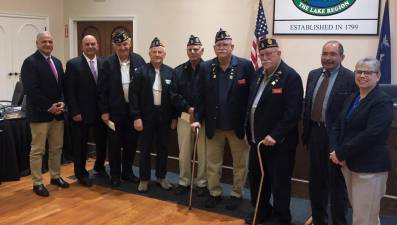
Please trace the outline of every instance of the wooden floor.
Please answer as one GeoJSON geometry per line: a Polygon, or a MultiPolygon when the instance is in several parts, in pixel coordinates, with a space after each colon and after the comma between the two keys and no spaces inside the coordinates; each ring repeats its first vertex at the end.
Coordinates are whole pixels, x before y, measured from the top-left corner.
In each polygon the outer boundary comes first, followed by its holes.
{"type": "MultiPolygon", "coordinates": [[[[128,224],[151,225],[205,225],[209,224],[236,225],[240,225],[245,224],[243,220],[201,210],[195,209],[189,211],[187,207],[173,203],[158,200],[123,192],[100,186],[94,186],[90,188],[81,187],[76,181],[65,178],[73,175],[73,163],[62,167],[62,177],[66,180],[71,183],[71,188],[63,190],[49,184],[49,173],[44,174],[44,181],[50,193],[50,197],[45,198],[39,197],[32,192],[32,182],[29,176],[15,182],[5,182],[0,185],[0,225],[29,224],[49,224],[53,225],[72,224],[108,224],[117,225],[128,224]]],[[[92,168],[93,161],[89,161],[87,168],[92,168]]]]}

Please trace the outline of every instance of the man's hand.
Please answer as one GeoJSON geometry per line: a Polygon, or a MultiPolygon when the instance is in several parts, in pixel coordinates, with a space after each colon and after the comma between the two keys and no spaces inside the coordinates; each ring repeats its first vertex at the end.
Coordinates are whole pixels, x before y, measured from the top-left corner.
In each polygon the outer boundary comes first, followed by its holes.
{"type": "Polygon", "coordinates": [[[134,129],[138,131],[142,131],[143,129],[143,124],[142,119],[138,119],[134,120],[134,129]]]}
{"type": "Polygon", "coordinates": [[[177,123],[179,122],[175,119],[172,119],[171,124],[171,126],[170,126],[172,130],[175,130],[177,127],[177,123]]]}
{"type": "Polygon", "coordinates": [[[192,132],[195,132],[196,127],[197,128],[201,128],[201,126],[199,122],[195,122],[191,123],[190,127],[191,125],[192,132]]]}
{"type": "Polygon", "coordinates": [[[263,144],[266,146],[274,146],[276,144],[276,140],[275,140],[269,135],[267,135],[263,140],[263,144]]]}
{"type": "Polygon", "coordinates": [[[334,149],[330,154],[329,157],[331,161],[335,164],[342,166],[346,165],[345,164],[345,161],[340,161],[337,157],[334,149]]]}
{"type": "Polygon", "coordinates": [[[188,113],[190,116],[190,123],[193,123],[194,121],[194,109],[195,108],[191,107],[188,109],[188,113]]]}
{"type": "Polygon", "coordinates": [[[107,125],[109,122],[109,113],[105,113],[101,115],[101,118],[103,122],[107,125]]]}
{"type": "Polygon", "coordinates": [[[72,117],[73,121],[78,122],[82,121],[82,117],[81,114],[78,114],[72,117]]]}

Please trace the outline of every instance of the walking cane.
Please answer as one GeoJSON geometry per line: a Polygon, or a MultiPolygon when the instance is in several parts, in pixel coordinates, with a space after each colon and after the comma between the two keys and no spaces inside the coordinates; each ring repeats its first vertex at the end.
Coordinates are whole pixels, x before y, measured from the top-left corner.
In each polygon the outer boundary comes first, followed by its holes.
{"type": "Polygon", "coordinates": [[[191,178],[190,188],[189,205],[189,210],[193,209],[192,208],[192,201],[193,187],[194,181],[195,167],[195,163],[197,148],[199,136],[199,128],[197,127],[196,126],[194,134],[195,138],[194,146],[193,151],[192,169],[191,178]]]}
{"type": "Polygon", "coordinates": [[[256,202],[254,213],[254,215],[252,225],[255,225],[256,223],[257,215],[259,204],[260,199],[261,195],[264,177],[264,171],[263,164],[261,156],[260,146],[263,144],[263,140],[259,142],[257,146],[257,151],[259,163],[260,167],[261,175],[260,183],[257,197],[256,202]]]}
{"type": "Polygon", "coordinates": [[[310,216],[306,221],[304,224],[305,225],[312,225],[312,216],[310,216]]]}

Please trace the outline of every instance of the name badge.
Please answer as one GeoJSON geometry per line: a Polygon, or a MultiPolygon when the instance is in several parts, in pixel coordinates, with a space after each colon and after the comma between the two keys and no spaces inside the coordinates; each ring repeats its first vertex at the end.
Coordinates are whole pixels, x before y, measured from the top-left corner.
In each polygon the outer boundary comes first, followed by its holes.
{"type": "Polygon", "coordinates": [[[273,94],[282,94],[282,88],[273,88],[272,91],[273,94]]]}
{"type": "Polygon", "coordinates": [[[238,79],[238,84],[241,85],[246,84],[246,79],[240,79],[239,81],[238,79]]]}

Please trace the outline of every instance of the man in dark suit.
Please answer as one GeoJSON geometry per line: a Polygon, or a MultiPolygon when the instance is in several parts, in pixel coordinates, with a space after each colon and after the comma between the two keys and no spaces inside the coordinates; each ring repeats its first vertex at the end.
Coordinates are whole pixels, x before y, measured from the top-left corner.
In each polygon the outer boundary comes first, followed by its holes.
{"type": "Polygon", "coordinates": [[[29,122],[32,136],[30,156],[30,166],[33,183],[33,190],[37,195],[46,197],[50,194],[43,184],[41,171],[42,163],[42,158],[45,152],[46,141],[48,140],[49,150],[49,164],[51,184],[64,188],[68,188],[69,184],[60,177],[60,167],[63,142],[64,123],[63,120],[64,105],[63,94],[63,84],[64,74],[61,61],[51,55],[53,48],[53,38],[50,32],[40,32],[37,36],[36,42],[37,50],[35,53],[24,60],[21,70],[21,79],[27,96],[26,105],[26,115],[29,122]]]}
{"type": "Polygon", "coordinates": [[[250,61],[236,56],[232,54],[234,47],[231,36],[225,31],[221,29],[217,33],[215,39],[214,50],[217,57],[202,63],[200,67],[198,87],[198,100],[195,115],[196,122],[191,125],[193,128],[200,127],[200,122],[204,120],[207,140],[207,167],[208,187],[210,194],[205,202],[205,207],[209,208],[213,208],[221,201],[222,189],[220,182],[225,144],[228,140],[233,160],[233,187],[226,205],[227,209],[233,210],[237,208],[241,202],[242,198],[242,190],[245,182],[247,169],[246,165],[248,153],[248,147],[244,139],[245,135],[244,128],[244,121],[248,98],[250,81],[254,74],[254,69],[250,61]]]}
{"type": "MultiPolygon", "coordinates": [[[[194,107],[196,100],[196,86],[199,73],[200,64],[203,62],[202,57],[204,49],[199,38],[191,34],[187,44],[187,55],[189,59],[188,61],[183,63],[175,68],[176,76],[176,80],[175,84],[177,91],[187,102],[189,107],[191,107],[191,115],[193,115],[194,107]]],[[[178,112],[179,115],[177,129],[179,152],[179,185],[174,192],[178,195],[184,194],[188,192],[191,179],[191,161],[192,157],[194,140],[190,126],[191,121],[193,118],[188,114],[184,112],[178,112]]],[[[198,165],[197,169],[196,188],[198,196],[204,196],[207,192],[206,163],[206,146],[204,129],[200,129],[197,150],[197,157],[198,165]]]]}
{"type": "Polygon", "coordinates": [[[144,59],[138,54],[130,52],[131,44],[131,39],[125,31],[117,31],[112,35],[113,47],[116,53],[107,58],[103,64],[103,73],[99,83],[99,106],[101,113],[101,117],[104,123],[108,125],[112,130],[108,132],[109,137],[109,156],[110,172],[111,178],[110,183],[112,187],[120,186],[122,180],[137,183],[138,179],[133,173],[132,166],[135,156],[138,134],[133,127],[133,119],[128,104],[129,84],[135,80],[135,70],[145,64],[144,59]],[[121,153],[121,146],[123,150],[121,153]]]}
{"type": "MultiPolygon", "coordinates": [[[[246,127],[247,139],[250,144],[251,148],[249,156],[249,180],[251,192],[251,202],[255,207],[258,194],[261,174],[257,151],[258,143],[262,141],[261,151],[264,170],[264,183],[258,209],[257,222],[261,223],[273,216],[278,224],[287,224],[291,221],[290,204],[291,180],[294,164],[296,147],[299,141],[298,128],[298,122],[301,116],[303,96],[303,88],[302,81],[298,73],[284,62],[281,58],[281,52],[275,39],[269,39],[265,38],[259,41],[259,56],[261,60],[262,66],[256,73],[256,82],[252,82],[247,113],[246,127]],[[270,204],[270,198],[273,194],[273,205],[270,204]]],[[[252,224],[252,214],[246,219],[246,223],[252,224]]]]}
{"type": "Polygon", "coordinates": [[[92,130],[96,146],[96,160],[94,169],[99,175],[107,176],[104,165],[106,156],[106,126],[101,120],[97,102],[98,96],[98,91],[97,89],[99,77],[103,75],[101,68],[103,62],[102,58],[96,56],[98,49],[98,44],[96,38],[91,35],[86,35],[82,40],[82,50],[83,54],[68,61],[66,65],[66,83],[67,101],[69,112],[71,119],[72,138],[74,157],[74,169],[75,175],[81,185],[89,187],[92,186],[92,181],[89,177],[89,174],[85,167],[87,155],[87,144],[89,131],[92,130]]]}
{"type": "Polygon", "coordinates": [[[330,41],[325,43],[322,49],[321,60],[322,67],[311,71],[308,76],[306,91],[303,121],[303,125],[304,131],[302,137],[304,145],[306,145],[309,152],[310,167],[309,176],[309,191],[311,203],[313,223],[317,225],[324,225],[328,224],[328,215],[327,211],[328,203],[328,199],[330,196],[330,205],[333,225],[347,225],[347,205],[348,203],[345,183],[339,167],[329,161],[329,135],[334,123],[342,108],[344,102],[347,97],[356,90],[353,72],[340,65],[344,58],[343,46],[338,41],[330,41]]]}
{"type": "MultiPolygon", "coordinates": [[[[135,79],[130,86],[130,105],[132,109],[132,114],[134,118],[134,128],[141,132],[139,141],[140,159],[140,182],[138,188],[138,192],[147,192],[149,188],[150,175],[151,171],[150,153],[154,138],[156,138],[157,157],[156,160],[156,173],[157,181],[163,189],[168,190],[173,187],[166,179],[168,152],[168,146],[167,146],[170,128],[175,130],[177,123],[177,114],[174,107],[177,94],[175,92],[174,81],[175,83],[175,71],[170,67],[162,63],[166,54],[164,46],[156,36],[151,43],[149,50],[150,63],[148,63],[137,70],[135,79]]],[[[188,105],[185,101],[180,108],[189,109],[188,105]]]]}

